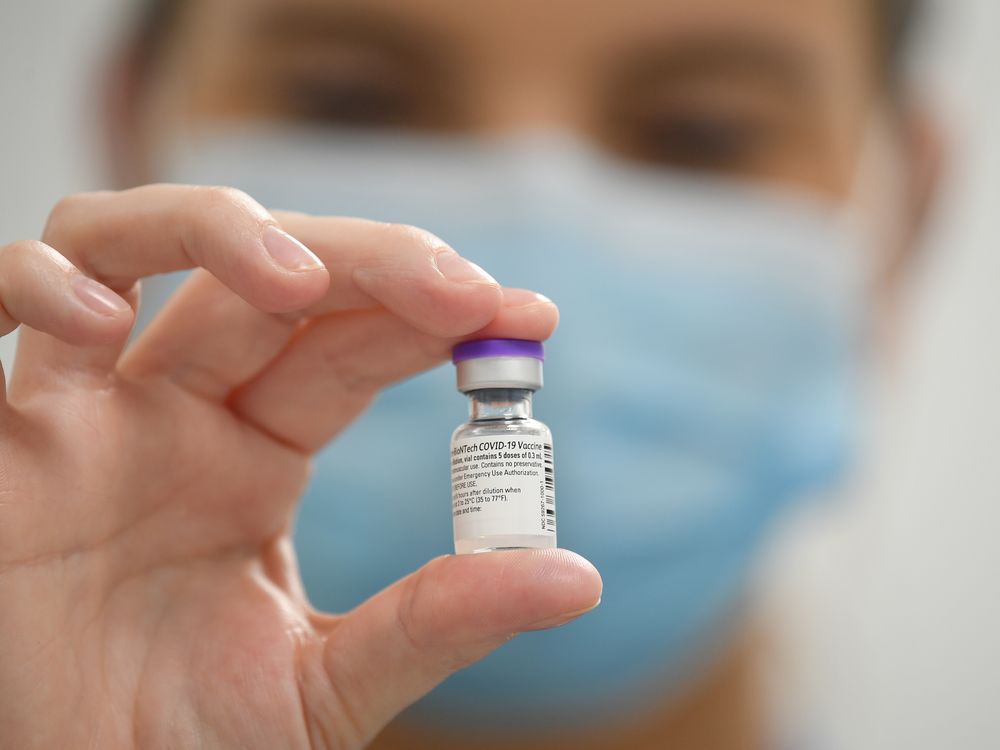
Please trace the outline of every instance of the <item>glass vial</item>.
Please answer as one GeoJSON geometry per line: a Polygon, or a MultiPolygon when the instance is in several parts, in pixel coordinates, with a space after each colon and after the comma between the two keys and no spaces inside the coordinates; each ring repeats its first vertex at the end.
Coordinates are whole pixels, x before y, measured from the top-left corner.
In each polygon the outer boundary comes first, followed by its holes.
{"type": "Polygon", "coordinates": [[[543,346],[540,342],[509,339],[489,339],[460,343],[453,351],[458,390],[469,396],[469,422],[456,428],[451,443],[452,511],[456,554],[465,554],[517,548],[550,548],[556,546],[555,490],[551,432],[547,426],[532,418],[532,394],[542,387],[543,346]]]}

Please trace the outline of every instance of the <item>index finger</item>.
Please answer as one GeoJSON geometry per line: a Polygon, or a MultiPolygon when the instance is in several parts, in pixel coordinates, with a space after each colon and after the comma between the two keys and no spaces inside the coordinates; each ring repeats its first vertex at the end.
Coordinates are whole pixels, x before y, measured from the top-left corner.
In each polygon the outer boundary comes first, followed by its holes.
{"type": "MultiPolygon", "coordinates": [[[[504,291],[491,276],[430,233],[415,227],[340,217],[318,217],[278,211],[274,216],[297,236],[303,237],[322,259],[331,277],[327,293],[295,314],[310,318],[327,318],[334,314],[382,312],[403,323],[407,341],[423,342],[423,336],[446,338],[468,335],[491,324],[505,303],[504,291]]],[[[292,333],[289,316],[272,316],[254,309],[235,296],[223,294],[217,282],[204,274],[194,274],[132,347],[120,367],[133,374],[168,373],[200,373],[196,389],[204,395],[222,397],[260,372],[284,349],[292,333]]],[[[528,326],[546,336],[554,325],[528,326]]]]}
{"type": "Polygon", "coordinates": [[[328,288],[329,276],[318,256],[282,229],[275,218],[247,194],[231,188],[162,184],[117,191],[82,193],[63,198],[51,212],[42,239],[89,275],[119,292],[129,289],[144,276],[202,266],[255,307],[270,312],[285,312],[302,308],[320,298],[328,288]]]}
{"type": "Polygon", "coordinates": [[[330,288],[322,298],[301,312],[312,317],[338,312],[384,308],[420,331],[439,336],[458,336],[467,334],[489,323],[500,309],[504,297],[499,283],[478,265],[464,258],[437,236],[418,227],[343,217],[319,217],[298,213],[278,211],[275,215],[284,227],[308,244],[322,259],[330,273],[330,288]]]}

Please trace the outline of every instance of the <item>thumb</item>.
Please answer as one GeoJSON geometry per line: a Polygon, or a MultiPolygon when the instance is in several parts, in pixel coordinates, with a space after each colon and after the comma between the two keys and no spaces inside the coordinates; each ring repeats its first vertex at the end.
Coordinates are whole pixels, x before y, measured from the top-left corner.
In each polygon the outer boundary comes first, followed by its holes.
{"type": "Polygon", "coordinates": [[[333,620],[315,665],[304,664],[303,699],[312,737],[320,746],[360,747],[371,740],[394,716],[454,672],[482,658],[519,632],[560,626],[598,605],[603,584],[595,567],[579,555],[562,549],[512,550],[487,554],[438,557],[338,619],[333,620]]]}

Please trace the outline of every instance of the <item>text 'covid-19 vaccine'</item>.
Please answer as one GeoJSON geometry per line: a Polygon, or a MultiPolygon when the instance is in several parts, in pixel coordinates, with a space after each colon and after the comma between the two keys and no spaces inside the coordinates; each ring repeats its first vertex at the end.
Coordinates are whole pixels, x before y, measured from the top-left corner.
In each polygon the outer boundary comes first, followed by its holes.
{"type": "Polygon", "coordinates": [[[543,384],[543,347],[540,342],[510,339],[485,339],[458,344],[453,351],[458,390],[469,395],[469,422],[455,429],[451,443],[451,469],[454,537],[456,553],[463,554],[518,548],[547,548],[556,547],[555,487],[551,432],[547,426],[532,418],[532,396],[543,384]]]}

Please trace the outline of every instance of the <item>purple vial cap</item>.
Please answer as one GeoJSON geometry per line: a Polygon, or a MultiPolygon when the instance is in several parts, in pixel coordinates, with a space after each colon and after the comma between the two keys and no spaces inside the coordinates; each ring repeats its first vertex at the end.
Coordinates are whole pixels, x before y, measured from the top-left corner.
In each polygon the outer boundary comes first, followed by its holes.
{"type": "Polygon", "coordinates": [[[500,357],[505,356],[534,358],[544,362],[544,354],[542,342],[537,341],[510,339],[483,339],[464,342],[454,346],[452,360],[456,364],[466,360],[490,357],[500,357]]]}

